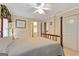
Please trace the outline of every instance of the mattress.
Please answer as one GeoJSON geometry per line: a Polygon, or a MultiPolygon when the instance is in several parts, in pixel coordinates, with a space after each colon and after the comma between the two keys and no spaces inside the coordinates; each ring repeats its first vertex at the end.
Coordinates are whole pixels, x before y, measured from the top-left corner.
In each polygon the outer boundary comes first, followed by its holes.
{"type": "Polygon", "coordinates": [[[9,53],[7,51],[9,50],[7,50],[9,46],[10,44],[11,46],[12,41],[13,43],[12,37],[3,37],[5,38],[0,38],[0,55],[4,54],[2,55],[9,53]]]}
{"type": "Polygon", "coordinates": [[[56,42],[57,41],[52,41],[45,38],[39,37],[37,37],[35,38],[20,39],[16,39],[13,44],[11,44],[8,48],[8,56],[63,56],[64,54],[62,47],[60,46],[61,45],[56,42]]]}

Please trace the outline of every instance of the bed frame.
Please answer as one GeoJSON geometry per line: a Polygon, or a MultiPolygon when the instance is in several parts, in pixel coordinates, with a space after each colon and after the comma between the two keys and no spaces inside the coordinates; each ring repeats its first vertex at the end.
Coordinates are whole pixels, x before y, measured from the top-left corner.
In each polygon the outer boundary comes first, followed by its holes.
{"type": "Polygon", "coordinates": [[[47,38],[51,40],[53,40],[57,41],[59,37],[60,41],[59,39],[60,43],[60,44],[62,47],[63,49],[63,20],[62,22],[63,18],[64,17],[60,17],[60,35],[49,34],[45,33],[41,33],[41,36],[47,38]]]}

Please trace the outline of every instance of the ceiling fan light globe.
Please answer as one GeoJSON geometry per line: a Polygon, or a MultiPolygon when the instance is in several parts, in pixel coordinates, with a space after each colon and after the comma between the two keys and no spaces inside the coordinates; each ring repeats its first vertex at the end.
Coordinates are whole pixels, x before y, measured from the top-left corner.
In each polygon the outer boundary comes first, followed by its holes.
{"type": "Polygon", "coordinates": [[[39,8],[38,13],[43,14],[44,12],[41,8],[40,10],[39,8]]]}

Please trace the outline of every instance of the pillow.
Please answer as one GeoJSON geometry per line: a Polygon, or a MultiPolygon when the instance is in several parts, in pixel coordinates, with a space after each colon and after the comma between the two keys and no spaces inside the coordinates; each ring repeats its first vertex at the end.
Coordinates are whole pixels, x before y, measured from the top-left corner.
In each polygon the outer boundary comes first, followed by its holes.
{"type": "Polygon", "coordinates": [[[12,37],[3,37],[5,38],[0,38],[0,53],[7,53],[9,51],[7,50],[9,46],[10,45],[13,43],[12,37]]]}

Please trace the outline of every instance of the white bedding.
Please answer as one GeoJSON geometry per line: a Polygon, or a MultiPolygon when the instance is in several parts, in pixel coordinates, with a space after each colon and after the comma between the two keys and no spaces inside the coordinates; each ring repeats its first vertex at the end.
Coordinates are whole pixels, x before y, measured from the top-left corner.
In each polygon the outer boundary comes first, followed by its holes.
{"type": "Polygon", "coordinates": [[[12,41],[13,43],[12,37],[3,37],[5,38],[0,38],[0,55],[4,53],[6,53],[4,54],[8,53],[8,48],[10,44],[11,46],[12,41]]]}
{"type": "Polygon", "coordinates": [[[61,45],[54,41],[51,41],[45,38],[37,37],[38,38],[33,38],[21,39],[17,39],[14,41],[15,42],[11,44],[8,48],[8,55],[11,56],[53,56],[64,55],[64,53],[62,47],[60,46],[61,45]]]}

